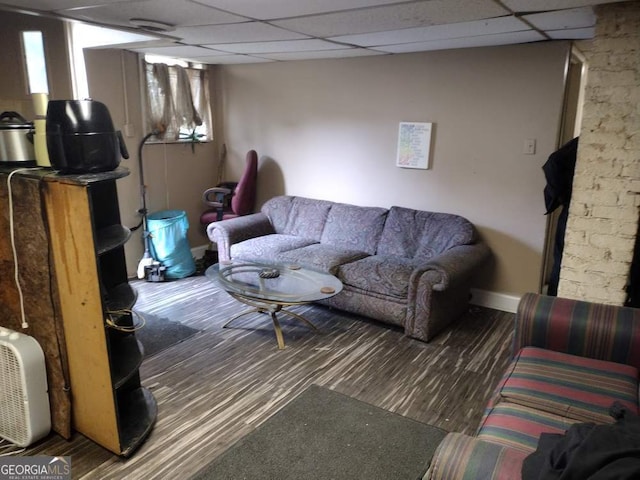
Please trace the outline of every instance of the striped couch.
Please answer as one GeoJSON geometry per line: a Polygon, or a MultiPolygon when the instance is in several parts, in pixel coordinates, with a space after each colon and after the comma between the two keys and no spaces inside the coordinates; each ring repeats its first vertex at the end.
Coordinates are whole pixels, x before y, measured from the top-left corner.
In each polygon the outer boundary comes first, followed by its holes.
{"type": "Polygon", "coordinates": [[[425,478],[431,480],[453,479],[476,480],[493,479],[520,480],[523,460],[536,449],[541,432],[563,433],[575,422],[614,423],[608,412],[612,403],[617,400],[631,412],[638,414],[638,374],[640,367],[640,310],[528,293],[522,297],[517,312],[513,348],[513,359],[490,400],[475,437],[450,432],[438,447],[425,478]]]}

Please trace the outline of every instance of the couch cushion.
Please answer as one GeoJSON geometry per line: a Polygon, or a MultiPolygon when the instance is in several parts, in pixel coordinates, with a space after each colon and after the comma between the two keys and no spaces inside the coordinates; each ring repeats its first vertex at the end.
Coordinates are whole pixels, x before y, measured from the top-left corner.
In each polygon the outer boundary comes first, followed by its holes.
{"type": "Polygon", "coordinates": [[[349,285],[368,292],[372,292],[387,296],[392,296],[401,299],[408,298],[409,281],[414,268],[412,259],[379,255],[374,255],[349,263],[339,266],[337,277],[346,285],[349,285]]]}
{"type": "Polygon", "coordinates": [[[324,244],[314,244],[307,246],[282,252],[275,256],[278,262],[295,264],[335,275],[339,266],[344,263],[360,259],[368,255],[364,252],[344,249],[324,244]]]}
{"type": "Polygon", "coordinates": [[[324,243],[351,250],[363,251],[371,255],[376,252],[377,245],[384,226],[387,210],[379,207],[365,207],[343,204],[334,204],[329,212],[320,241],[324,243]]]}
{"type": "Polygon", "coordinates": [[[383,255],[393,255],[403,257],[421,259],[429,259],[455,246],[474,243],[476,236],[475,228],[469,221],[459,215],[421,211],[395,206],[390,209],[378,246],[377,253],[383,255]]]}
{"type": "Polygon", "coordinates": [[[260,262],[276,261],[276,257],[278,253],[285,251],[307,246],[314,243],[312,240],[290,235],[278,234],[272,234],[257,237],[232,245],[230,251],[232,259],[239,259],[260,262]]]}
{"type": "Polygon", "coordinates": [[[506,402],[501,402],[493,407],[489,415],[485,417],[477,435],[479,439],[505,446],[518,449],[529,453],[535,451],[541,432],[563,434],[576,420],[557,415],[517,404],[506,402]]]}
{"type": "Polygon", "coordinates": [[[613,423],[614,419],[609,414],[609,409],[614,401],[618,401],[633,413],[638,415],[638,373],[637,368],[622,364],[576,356],[534,347],[524,347],[514,359],[515,364],[500,391],[501,400],[528,406],[582,422],[613,423]]]}
{"type": "Polygon", "coordinates": [[[263,213],[268,217],[276,233],[285,233],[287,222],[289,218],[289,214],[295,197],[289,196],[278,196],[270,199],[262,205],[261,212],[263,213]]]}
{"type": "Polygon", "coordinates": [[[503,446],[483,441],[473,437],[459,433],[449,433],[442,442],[438,445],[427,474],[422,479],[437,480],[513,480],[521,478],[522,464],[528,453],[520,450],[507,448],[503,446]]]}
{"type": "Polygon", "coordinates": [[[319,241],[323,231],[328,214],[333,204],[332,202],[301,197],[294,197],[291,207],[286,225],[282,233],[299,236],[319,241]]]}

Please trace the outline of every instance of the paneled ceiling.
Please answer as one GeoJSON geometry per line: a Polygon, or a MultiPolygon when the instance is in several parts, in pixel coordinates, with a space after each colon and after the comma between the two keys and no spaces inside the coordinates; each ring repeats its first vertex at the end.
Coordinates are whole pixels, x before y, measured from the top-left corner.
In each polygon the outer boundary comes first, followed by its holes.
{"type": "Polygon", "coordinates": [[[31,12],[141,33],[153,33],[155,40],[124,46],[135,51],[188,59],[201,63],[230,64],[326,58],[336,58],[523,43],[556,39],[584,39],[593,37],[595,22],[593,6],[615,0],[427,0],[417,1],[395,0],[138,0],[132,1],[110,0],[0,0],[0,8],[31,12]]]}

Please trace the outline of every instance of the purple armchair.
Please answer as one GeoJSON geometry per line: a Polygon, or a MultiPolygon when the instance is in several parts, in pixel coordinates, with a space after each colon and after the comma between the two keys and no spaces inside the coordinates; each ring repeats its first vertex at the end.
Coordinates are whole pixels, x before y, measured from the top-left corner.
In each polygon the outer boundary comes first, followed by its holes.
{"type": "Polygon", "coordinates": [[[255,205],[256,195],[257,170],[258,156],[255,150],[250,150],[246,156],[246,166],[242,176],[238,182],[224,182],[215,187],[207,189],[203,194],[203,201],[209,208],[200,215],[200,223],[205,227],[211,223],[236,217],[245,215],[252,213],[255,205]]]}

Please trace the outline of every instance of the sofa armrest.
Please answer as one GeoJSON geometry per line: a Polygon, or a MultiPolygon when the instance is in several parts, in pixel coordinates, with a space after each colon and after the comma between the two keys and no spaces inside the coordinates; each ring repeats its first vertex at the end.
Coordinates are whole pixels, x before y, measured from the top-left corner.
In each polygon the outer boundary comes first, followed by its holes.
{"type": "Polygon", "coordinates": [[[218,250],[219,260],[222,261],[230,260],[230,249],[231,245],[248,239],[275,233],[275,231],[268,217],[262,213],[257,213],[249,215],[242,216],[209,224],[207,228],[207,233],[210,240],[217,244],[218,250]]]}
{"type": "Polygon", "coordinates": [[[469,281],[469,279],[475,272],[489,257],[491,253],[487,245],[483,243],[476,243],[476,244],[456,246],[437,256],[431,259],[424,264],[419,266],[412,274],[411,284],[423,283],[431,284],[434,291],[443,291],[450,287],[469,281]]]}
{"type": "Polygon", "coordinates": [[[640,368],[640,309],[596,303],[542,295],[533,293],[526,293],[520,300],[515,319],[515,332],[512,352],[514,356],[524,346],[533,346],[580,356],[626,364],[640,368]]]}
{"type": "Polygon", "coordinates": [[[516,480],[521,479],[521,473],[522,463],[528,454],[523,451],[499,445],[459,433],[449,433],[438,446],[427,472],[422,480],[516,480]]]}

